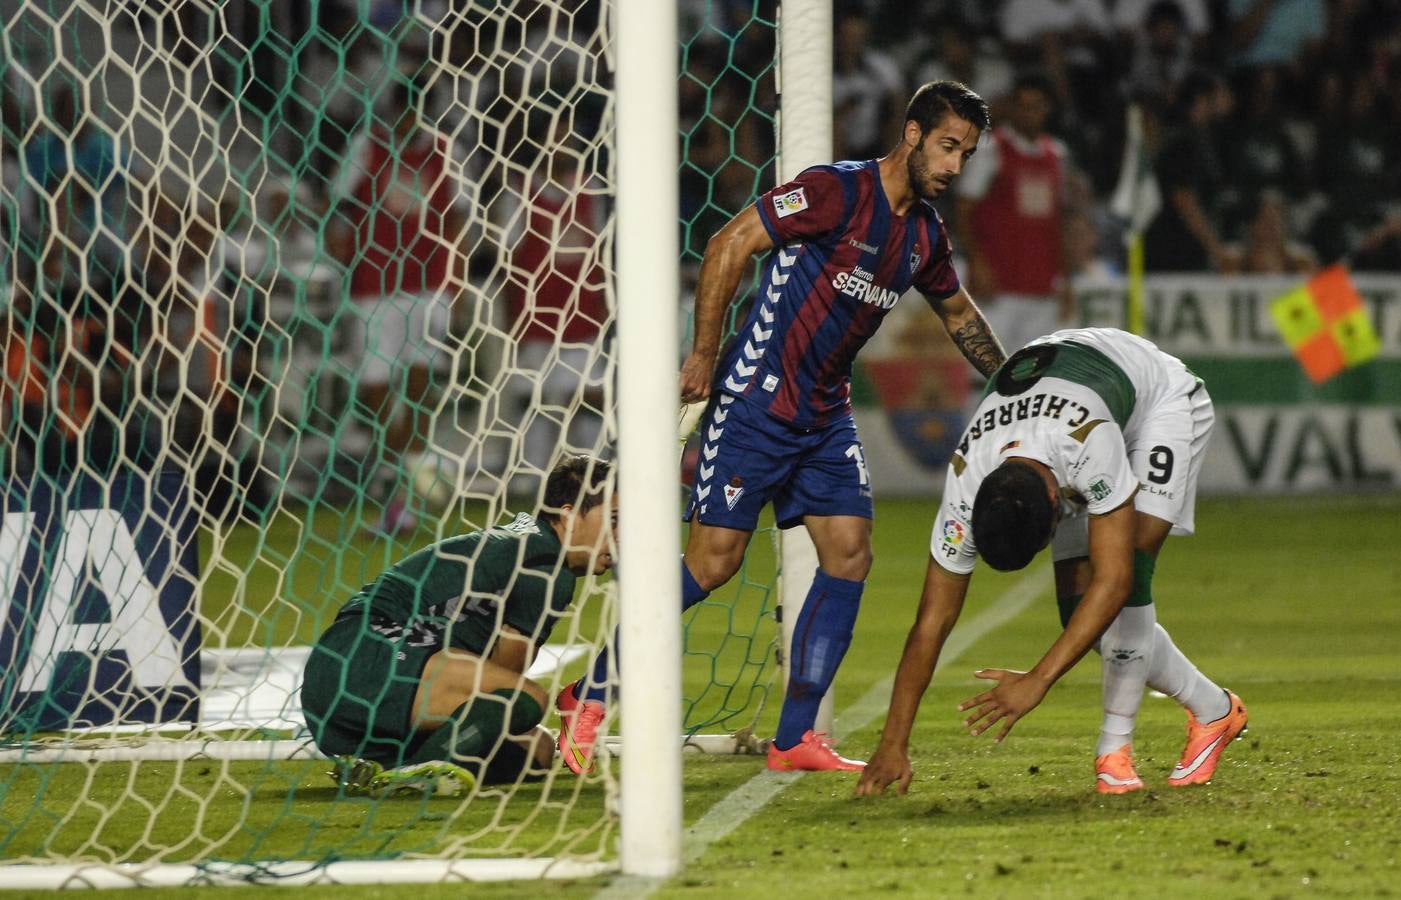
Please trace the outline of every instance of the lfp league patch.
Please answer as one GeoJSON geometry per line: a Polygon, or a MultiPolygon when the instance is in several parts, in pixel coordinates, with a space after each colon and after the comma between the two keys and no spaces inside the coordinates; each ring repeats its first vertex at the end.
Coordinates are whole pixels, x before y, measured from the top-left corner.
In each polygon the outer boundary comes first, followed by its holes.
{"type": "Polygon", "coordinates": [[[776,216],[780,219],[802,211],[808,208],[808,204],[803,186],[785,193],[774,195],[772,199],[776,216]]]}

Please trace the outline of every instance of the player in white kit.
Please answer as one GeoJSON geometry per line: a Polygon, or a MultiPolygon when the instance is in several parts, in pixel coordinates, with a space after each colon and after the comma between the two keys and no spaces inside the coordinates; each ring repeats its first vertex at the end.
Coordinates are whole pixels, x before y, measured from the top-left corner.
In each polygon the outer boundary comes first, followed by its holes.
{"type": "Polygon", "coordinates": [[[1168,535],[1193,532],[1196,483],[1215,415],[1205,387],[1181,362],[1142,338],[1112,328],[1055,331],[1013,354],[993,378],[949,465],[941,509],[931,537],[931,555],[919,611],[902,656],[880,745],[859,782],[858,794],[880,793],[894,781],[903,794],[912,776],[907,749],[911,726],[941,649],[960,612],[977,555],[998,570],[1023,569],[1048,542],[1052,547],[1063,632],[1030,672],[986,668],[975,674],[998,685],[964,702],[965,724],[976,736],[1004,719],[997,741],[1042,700],[1048,688],[1093,646],[1103,657],[1103,722],[1096,752],[1096,789],[1102,793],[1126,793],[1144,786],[1133,765],[1131,740],[1145,684],[1178,700],[1188,711],[1188,742],[1167,784],[1177,786],[1209,782],[1224,747],[1246,729],[1246,710],[1240,699],[1203,676],[1157,623],[1150,585],[1156,558],[1168,535]]]}

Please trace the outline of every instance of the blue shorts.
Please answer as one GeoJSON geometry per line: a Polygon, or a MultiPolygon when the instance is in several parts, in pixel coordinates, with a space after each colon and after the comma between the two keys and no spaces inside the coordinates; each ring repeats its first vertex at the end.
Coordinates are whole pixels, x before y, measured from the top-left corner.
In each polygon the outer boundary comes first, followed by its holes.
{"type": "Polygon", "coordinates": [[[800,524],[804,516],[854,516],[873,519],[873,503],[869,476],[854,422],[849,417],[814,429],[794,428],[728,394],[715,394],[700,426],[702,442],[694,487],[684,520],[745,531],[755,530],[762,508],[772,500],[778,527],[787,528],[800,524]]]}

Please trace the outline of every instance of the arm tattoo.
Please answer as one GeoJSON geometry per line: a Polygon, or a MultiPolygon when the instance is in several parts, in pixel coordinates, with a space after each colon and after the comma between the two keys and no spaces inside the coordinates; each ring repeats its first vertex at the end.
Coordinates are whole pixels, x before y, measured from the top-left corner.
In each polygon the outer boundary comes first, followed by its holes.
{"type": "Polygon", "coordinates": [[[988,379],[1005,362],[1006,356],[996,337],[991,331],[981,314],[976,314],[974,318],[966,323],[951,334],[951,338],[960,351],[979,373],[988,379]]]}

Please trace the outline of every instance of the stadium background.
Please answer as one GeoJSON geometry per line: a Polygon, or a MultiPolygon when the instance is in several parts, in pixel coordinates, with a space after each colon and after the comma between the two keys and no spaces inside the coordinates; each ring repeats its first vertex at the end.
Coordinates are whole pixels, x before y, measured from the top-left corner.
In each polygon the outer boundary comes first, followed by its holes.
{"type": "MultiPolygon", "coordinates": [[[[1208,490],[1384,489],[1401,479],[1401,448],[1394,425],[1401,353],[1401,303],[1391,274],[1401,270],[1396,149],[1383,128],[1401,91],[1401,29],[1386,2],[1299,0],[1268,5],[1265,25],[1250,27],[1245,4],[1188,0],[1180,39],[1147,66],[1146,3],[870,3],[835,4],[835,159],[876,154],[891,140],[902,98],[923,78],[960,75],[1003,113],[1014,74],[1032,69],[1049,75],[1058,96],[1049,131],[1068,146],[1071,174],[1066,211],[1082,325],[1123,325],[1124,222],[1109,210],[1120,167],[1125,104],[1137,101],[1148,113],[1149,152],[1177,127],[1173,95],[1193,73],[1219,79],[1219,110],[1211,127],[1217,189],[1204,207],[1227,246],[1218,271],[1158,273],[1152,234],[1147,244],[1146,334],[1205,374],[1227,418],[1206,470],[1208,490]],[[1316,268],[1341,260],[1356,273],[1383,343],[1381,360],[1315,388],[1293,367],[1268,316],[1268,302],[1316,268]],[[1258,210],[1282,201],[1285,215],[1274,233],[1251,227],[1258,210]]],[[[245,396],[228,450],[245,494],[266,506],[269,483],[284,482],[329,502],[345,503],[372,486],[375,433],[346,410],[352,389],[346,373],[358,353],[324,231],[338,219],[335,182],[354,137],[385,110],[394,77],[428,77],[427,113],[465,156],[462,195],[469,208],[471,298],[455,311],[457,334],[473,345],[447,385],[436,437],[448,452],[463,455],[471,490],[526,495],[536,484],[527,474],[502,487],[501,472],[540,466],[478,437],[492,402],[483,388],[511,353],[510,250],[493,224],[511,193],[497,147],[536,149],[529,138],[563,110],[579,144],[596,149],[603,99],[580,79],[597,57],[598,3],[521,4],[517,26],[539,44],[540,56],[513,71],[473,73],[473,52],[497,38],[495,22],[466,4],[398,2],[240,5],[215,18],[197,3],[172,12],[117,15],[106,29],[80,7],[51,18],[8,0],[3,162],[7,277],[31,283],[42,259],[32,244],[40,203],[27,147],[63,92],[86,81],[61,67],[41,80],[31,79],[59,34],[70,60],[99,59],[107,47],[134,61],[133,70],[110,68],[79,97],[87,121],[113,128],[122,163],[104,199],[113,241],[133,239],[144,208],[173,232],[204,224],[211,279],[232,296],[226,315],[232,359],[225,374],[245,396]],[[171,91],[176,76],[190,105],[163,121],[132,110],[171,91]],[[274,478],[254,478],[250,434],[262,439],[258,463],[274,478]],[[146,57],[166,46],[185,72],[146,57]],[[512,98],[513,88],[536,94],[527,111],[512,98]],[[278,379],[275,405],[263,379],[278,379]]],[[[774,179],[774,4],[693,0],[681,8],[683,307],[707,236],[774,179]]],[[[962,409],[965,378],[915,303],[905,303],[860,360],[855,393],[878,492],[932,492],[962,409]]],[[[117,254],[99,239],[90,262],[93,280],[120,294],[117,254]]],[[[951,196],[938,203],[947,221],[958,225],[951,196]]],[[[606,152],[583,163],[606,167],[606,152]]]]}

